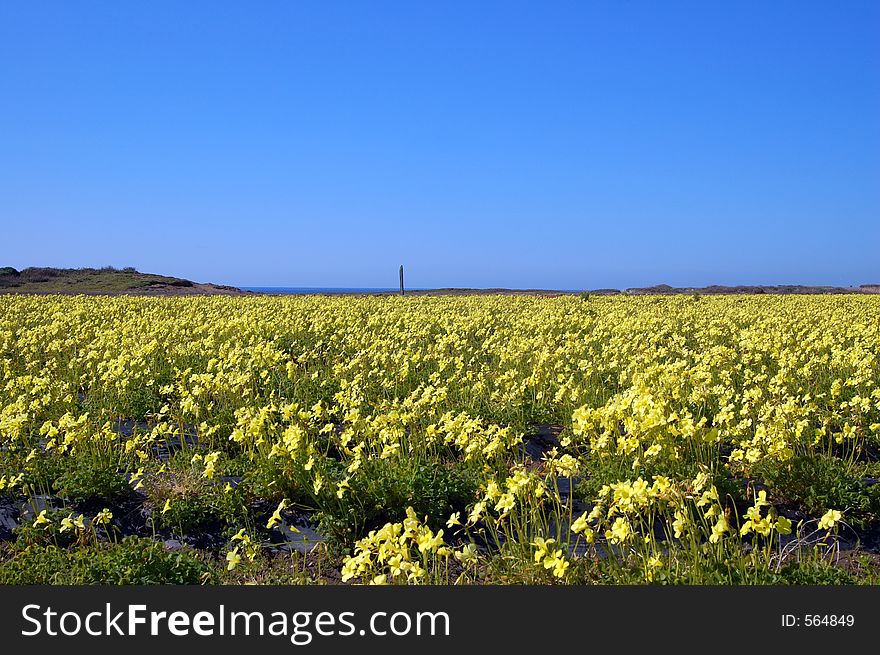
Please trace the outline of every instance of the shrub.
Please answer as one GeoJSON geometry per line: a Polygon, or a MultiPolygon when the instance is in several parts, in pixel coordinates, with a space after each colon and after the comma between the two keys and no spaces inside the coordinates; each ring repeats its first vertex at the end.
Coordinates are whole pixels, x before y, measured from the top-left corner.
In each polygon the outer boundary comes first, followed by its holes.
{"type": "Polygon", "coordinates": [[[477,479],[471,470],[459,464],[446,464],[438,462],[411,463],[407,460],[379,460],[365,461],[357,475],[349,480],[350,487],[341,499],[337,499],[335,489],[328,489],[326,497],[322,497],[318,514],[321,530],[330,539],[344,545],[350,545],[373,529],[380,527],[386,523],[401,521],[406,515],[406,508],[411,506],[419,518],[427,516],[429,526],[434,530],[444,528],[447,518],[456,511],[464,511],[467,505],[473,502],[477,487],[477,479]]]}
{"type": "Polygon", "coordinates": [[[53,485],[59,495],[69,498],[72,502],[79,503],[94,501],[102,501],[109,502],[130,493],[130,488],[125,478],[114,464],[109,465],[101,460],[82,456],[71,457],[70,463],[63,472],[55,481],[53,485]]]}

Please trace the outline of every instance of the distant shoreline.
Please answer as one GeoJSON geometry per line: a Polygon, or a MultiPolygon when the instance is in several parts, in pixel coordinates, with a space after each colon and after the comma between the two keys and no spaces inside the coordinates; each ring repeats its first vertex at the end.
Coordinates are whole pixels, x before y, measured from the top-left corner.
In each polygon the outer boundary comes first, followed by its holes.
{"type": "MultiPolygon", "coordinates": [[[[241,296],[274,295],[314,295],[337,296],[358,295],[381,296],[398,295],[399,287],[372,288],[358,287],[237,287],[207,283],[199,283],[180,278],[140,272],[132,268],[118,269],[113,267],[72,269],[46,268],[29,268],[19,271],[10,267],[0,267],[0,294],[126,295],[159,296],[228,295],[241,296]]],[[[659,296],[672,295],[807,295],[830,294],[880,294],[880,284],[865,284],[855,287],[796,285],[741,285],[735,286],[713,285],[702,287],[675,287],[662,284],[649,287],[618,289],[607,288],[586,290],[522,289],[498,288],[441,288],[431,289],[417,288],[404,290],[407,296],[477,296],[494,295],[551,297],[573,295],[613,296],[618,295],[636,296],[645,295],[659,296]]]]}

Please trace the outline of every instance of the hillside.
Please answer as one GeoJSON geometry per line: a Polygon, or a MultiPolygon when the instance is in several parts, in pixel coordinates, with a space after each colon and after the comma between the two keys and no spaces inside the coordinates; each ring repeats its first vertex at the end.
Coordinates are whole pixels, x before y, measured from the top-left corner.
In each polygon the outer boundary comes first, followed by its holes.
{"type": "Polygon", "coordinates": [[[118,269],[112,267],[69,269],[31,267],[20,271],[10,267],[1,267],[0,272],[0,293],[72,294],[107,295],[144,295],[167,296],[200,295],[242,295],[247,293],[235,287],[205,283],[197,283],[184,279],[140,272],[132,268],[118,269]]]}

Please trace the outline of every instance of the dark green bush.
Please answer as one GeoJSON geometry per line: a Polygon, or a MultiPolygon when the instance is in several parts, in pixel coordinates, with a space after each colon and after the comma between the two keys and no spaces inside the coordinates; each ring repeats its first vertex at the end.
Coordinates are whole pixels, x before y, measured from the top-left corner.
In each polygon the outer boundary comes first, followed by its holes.
{"type": "Polygon", "coordinates": [[[471,470],[462,465],[438,462],[412,463],[406,460],[380,460],[366,460],[357,474],[350,479],[350,488],[341,499],[336,498],[335,489],[328,489],[327,496],[321,498],[318,515],[322,532],[332,540],[344,545],[350,545],[373,529],[380,527],[387,522],[399,522],[406,516],[406,509],[411,506],[419,517],[427,516],[429,525],[435,530],[443,528],[451,513],[458,511],[463,512],[468,504],[474,501],[478,480],[471,470]]]}
{"type": "Polygon", "coordinates": [[[69,464],[64,471],[55,481],[53,486],[58,494],[78,503],[93,501],[101,501],[110,502],[131,492],[125,476],[116,468],[115,463],[108,463],[97,459],[84,456],[76,456],[70,458],[69,464]]]}

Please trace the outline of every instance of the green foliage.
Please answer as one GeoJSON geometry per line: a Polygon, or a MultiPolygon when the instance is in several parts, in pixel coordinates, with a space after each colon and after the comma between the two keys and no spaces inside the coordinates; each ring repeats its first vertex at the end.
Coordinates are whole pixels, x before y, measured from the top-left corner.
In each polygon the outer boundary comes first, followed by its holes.
{"type": "Polygon", "coordinates": [[[58,494],[69,499],[75,503],[80,503],[92,501],[99,501],[110,502],[131,492],[126,479],[117,468],[114,462],[108,462],[86,456],[68,457],[69,461],[62,472],[55,481],[53,486],[58,494]]]}
{"type": "Polygon", "coordinates": [[[167,529],[179,534],[211,528],[239,525],[247,516],[246,499],[242,487],[228,487],[216,481],[204,478],[196,471],[189,469],[173,469],[166,474],[147,476],[144,481],[144,489],[147,495],[147,503],[154,528],[167,529]]]}
{"type": "Polygon", "coordinates": [[[843,509],[846,521],[861,528],[880,516],[880,488],[876,485],[866,485],[854,467],[837,458],[821,454],[810,454],[803,456],[796,456],[784,462],[761,467],[759,473],[777,497],[796,505],[803,511],[813,516],[820,516],[829,509],[843,509]]]}
{"type": "Polygon", "coordinates": [[[314,495],[310,492],[307,472],[303,470],[303,463],[284,458],[268,458],[257,455],[253,460],[247,461],[242,457],[231,460],[228,471],[242,475],[242,486],[254,497],[261,498],[275,504],[284,497],[296,505],[310,506],[314,495]]]}
{"type": "Polygon", "coordinates": [[[116,544],[93,545],[70,550],[53,544],[18,547],[6,545],[0,551],[0,584],[32,585],[41,584],[105,584],[128,585],[153,584],[198,584],[217,580],[217,568],[189,550],[167,551],[161,543],[145,538],[129,537],[116,544]]]}
{"type": "Polygon", "coordinates": [[[782,568],[781,576],[785,583],[795,585],[843,585],[858,584],[859,580],[850,572],[827,562],[817,561],[810,561],[802,563],[793,563],[782,568]]]}
{"type": "Polygon", "coordinates": [[[90,448],[83,448],[71,453],[67,452],[43,451],[36,447],[29,456],[27,450],[15,449],[0,452],[0,467],[5,471],[23,472],[22,487],[31,493],[63,496],[75,503],[95,501],[111,502],[131,493],[125,474],[130,466],[130,458],[123,453],[119,454],[108,448],[102,448],[94,445],[90,448]]]}
{"type": "Polygon", "coordinates": [[[33,523],[35,517],[30,514],[22,517],[22,522],[14,529],[15,543],[18,547],[58,545],[67,546],[75,540],[75,534],[71,532],[61,533],[59,531],[61,518],[69,514],[62,511],[47,510],[44,517],[52,523],[41,525],[33,523]]]}
{"type": "Polygon", "coordinates": [[[0,448],[0,471],[10,476],[23,473],[22,485],[38,493],[50,493],[53,481],[63,472],[63,463],[56,459],[41,453],[27,461],[28,450],[20,448],[0,448]]]}
{"type": "Polygon", "coordinates": [[[406,515],[406,507],[412,507],[418,517],[428,516],[431,529],[442,529],[451,513],[464,510],[468,504],[474,501],[477,487],[477,478],[469,468],[459,464],[447,464],[440,462],[416,462],[406,459],[366,460],[357,474],[350,479],[350,486],[341,499],[335,497],[335,489],[329,489],[323,498],[319,515],[321,531],[330,539],[346,546],[387,522],[401,521],[406,515]]]}

